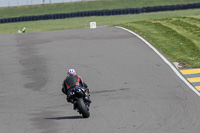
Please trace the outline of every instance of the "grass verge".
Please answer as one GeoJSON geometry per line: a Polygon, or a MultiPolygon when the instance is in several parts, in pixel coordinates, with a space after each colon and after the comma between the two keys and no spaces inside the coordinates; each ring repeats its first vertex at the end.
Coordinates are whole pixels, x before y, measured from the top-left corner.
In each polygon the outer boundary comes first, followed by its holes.
{"type": "Polygon", "coordinates": [[[143,7],[150,6],[171,5],[182,4],[197,3],[200,1],[198,0],[166,0],[168,1],[164,0],[96,0],[98,1],[84,2],[80,2],[64,3],[58,4],[40,5],[30,6],[16,7],[4,8],[0,8],[0,18],[18,17],[22,16],[41,15],[47,14],[66,13],[83,11],[99,10],[110,9],[131,8],[143,7]]]}
{"type": "Polygon", "coordinates": [[[178,62],[185,68],[196,68],[200,67],[200,28],[199,24],[200,18],[188,17],[173,17],[175,18],[170,18],[150,20],[145,21],[133,22],[120,25],[122,26],[133,31],[137,33],[143,37],[148,41],[169,59],[173,62],[178,62]]]}
{"type": "MultiPolygon", "coordinates": [[[[200,16],[200,9],[196,9],[192,10],[172,11],[167,12],[147,13],[143,14],[127,15],[108,16],[96,17],[86,17],[78,18],[62,19],[52,20],[38,21],[22,22],[16,23],[12,23],[0,24],[0,34],[8,34],[17,33],[18,30],[23,28],[23,26],[27,28],[26,32],[37,32],[50,31],[61,30],[78,29],[86,27],[89,27],[89,23],[93,21],[97,21],[97,26],[108,25],[119,25],[124,23],[141,21],[145,20],[154,19],[158,19],[171,17],[184,16],[200,16]]],[[[199,23],[195,21],[194,21],[194,23],[199,23]]]]}
{"type": "Polygon", "coordinates": [[[137,33],[142,36],[153,45],[162,53],[169,59],[173,62],[178,62],[185,67],[190,68],[195,68],[200,67],[200,9],[192,9],[194,10],[171,11],[167,12],[147,13],[143,14],[127,15],[110,16],[98,17],[92,17],[76,18],[53,20],[40,21],[24,22],[14,23],[0,24],[0,34],[6,34],[17,33],[18,30],[25,26],[27,28],[26,32],[35,32],[50,31],[59,30],[78,29],[86,27],[89,27],[89,22],[93,21],[97,21],[97,26],[106,25],[119,25],[127,28],[137,33]]]}

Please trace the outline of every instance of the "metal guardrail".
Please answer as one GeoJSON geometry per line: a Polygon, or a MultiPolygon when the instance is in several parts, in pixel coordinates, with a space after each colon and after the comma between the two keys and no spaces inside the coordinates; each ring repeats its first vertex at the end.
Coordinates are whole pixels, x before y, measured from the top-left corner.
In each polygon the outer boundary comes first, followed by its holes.
{"type": "Polygon", "coordinates": [[[120,9],[102,10],[90,11],[78,12],[70,13],[52,14],[43,15],[33,16],[26,16],[10,18],[6,18],[0,19],[0,23],[12,23],[16,22],[33,21],[43,20],[56,19],[61,19],[77,17],[81,17],[96,16],[101,16],[118,15],[132,14],[147,13],[152,12],[167,11],[182,10],[191,9],[200,8],[200,3],[195,3],[191,4],[183,4],[175,5],[157,6],[152,7],[134,8],[120,9]]]}
{"type": "Polygon", "coordinates": [[[79,2],[92,1],[96,1],[94,0],[1,0],[0,3],[0,7],[16,7],[25,6],[38,5],[53,4],[58,3],[56,4],[60,3],[64,3],[79,2]]]}

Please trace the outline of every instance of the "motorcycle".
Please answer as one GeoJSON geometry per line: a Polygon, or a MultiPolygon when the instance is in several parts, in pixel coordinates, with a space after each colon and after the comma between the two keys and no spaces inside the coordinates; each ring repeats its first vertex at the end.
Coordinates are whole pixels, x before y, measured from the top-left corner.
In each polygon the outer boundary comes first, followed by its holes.
{"type": "Polygon", "coordinates": [[[74,105],[74,110],[77,110],[81,115],[82,113],[83,118],[88,118],[90,116],[90,112],[89,112],[91,100],[90,99],[90,90],[88,89],[86,89],[82,87],[75,87],[70,93],[70,97],[72,98],[73,102],[72,102],[74,105]]]}

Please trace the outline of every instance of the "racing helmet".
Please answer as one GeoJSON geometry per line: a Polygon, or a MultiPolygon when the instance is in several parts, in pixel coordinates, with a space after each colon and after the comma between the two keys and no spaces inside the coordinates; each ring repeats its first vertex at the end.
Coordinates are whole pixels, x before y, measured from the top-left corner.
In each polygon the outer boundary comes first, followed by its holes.
{"type": "Polygon", "coordinates": [[[69,76],[71,74],[76,75],[76,71],[73,69],[69,69],[68,72],[69,76]]]}

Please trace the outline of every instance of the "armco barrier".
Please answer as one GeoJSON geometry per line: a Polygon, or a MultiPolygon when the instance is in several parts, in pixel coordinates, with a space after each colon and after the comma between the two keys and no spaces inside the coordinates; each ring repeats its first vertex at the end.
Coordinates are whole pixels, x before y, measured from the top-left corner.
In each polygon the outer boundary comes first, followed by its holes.
{"type": "Polygon", "coordinates": [[[184,4],[174,5],[158,6],[150,7],[136,8],[118,9],[104,10],[88,11],[71,13],[53,14],[42,15],[34,16],[26,16],[11,18],[6,18],[0,19],[0,23],[10,23],[26,21],[32,21],[43,20],[56,19],[60,19],[76,17],[80,17],[97,16],[104,16],[115,15],[132,14],[147,13],[152,12],[167,11],[180,10],[189,9],[200,8],[200,3],[194,3],[192,4],[184,4]]]}

